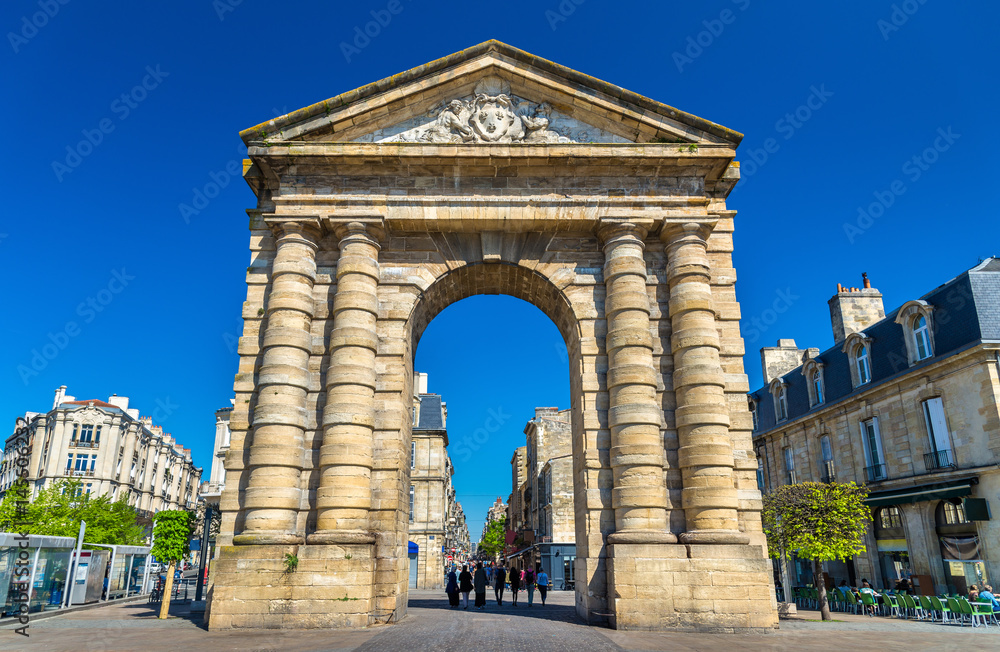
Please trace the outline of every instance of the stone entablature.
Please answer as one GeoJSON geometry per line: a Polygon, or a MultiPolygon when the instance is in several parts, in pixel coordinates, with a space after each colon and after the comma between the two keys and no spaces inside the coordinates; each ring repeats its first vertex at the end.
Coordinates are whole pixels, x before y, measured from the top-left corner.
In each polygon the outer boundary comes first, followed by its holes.
{"type": "Polygon", "coordinates": [[[220,554],[209,618],[210,628],[363,626],[403,616],[406,603],[407,451],[412,431],[413,353],[425,326],[446,306],[470,295],[504,293],[530,301],[551,317],[565,339],[570,358],[578,613],[620,628],[767,629],[777,625],[771,579],[761,531],[732,260],[733,215],[724,201],[740,175],[733,160],[740,134],[493,42],[244,131],[251,159],[245,175],[259,200],[251,215],[251,254],[227,472],[220,554]],[[555,107],[575,120],[626,139],[630,143],[349,143],[423,114],[449,99],[465,97],[490,75],[507,80],[511,96],[555,107]],[[300,555],[299,573],[325,577],[326,583],[305,593],[297,578],[281,578],[281,560],[290,551],[300,555]],[[749,590],[699,595],[692,590],[712,574],[749,590]],[[247,594],[249,582],[267,589],[247,594]]]}

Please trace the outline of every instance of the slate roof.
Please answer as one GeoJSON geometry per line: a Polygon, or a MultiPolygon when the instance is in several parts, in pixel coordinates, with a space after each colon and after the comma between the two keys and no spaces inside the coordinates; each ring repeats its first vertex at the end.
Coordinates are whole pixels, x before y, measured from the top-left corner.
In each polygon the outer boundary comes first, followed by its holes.
{"type": "Polygon", "coordinates": [[[419,396],[420,404],[419,421],[415,428],[417,430],[443,430],[444,426],[442,418],[442,403],[441,396],[436,394],[423,394],[419,396]]]}
{"type": "MultiPolygon", "coordinates": [[[[1000,340],[1000,258],[990,258],[920,297],[934,308],[934,356],[913,366],[909,366],[904,338],[904,328],[895,322],[899,307],[888,313],[882,320],[861,331],[871,339],[871,382],[855,389],[852,384],[848,355],[842,351],[843,341],[824,351],[816,359],[823,363],[824,404],[810,409],[807,385],[800,366],[782,376],[787,386],[788,418],[784,423],[791,422],[813,410],[821,409],[910,371],[936,362],[984,340],[1000,340]]],[[[768,387],[762,387],[750,393],[757,403],[758,428],[753,432],[757,436],[777,426],[773,401],[768,387]]]]}

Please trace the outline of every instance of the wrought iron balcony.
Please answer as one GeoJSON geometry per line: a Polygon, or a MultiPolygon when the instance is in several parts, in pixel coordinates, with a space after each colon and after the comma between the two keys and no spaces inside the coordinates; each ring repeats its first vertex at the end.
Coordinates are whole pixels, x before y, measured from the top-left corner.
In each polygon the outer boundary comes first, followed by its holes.
{"type": "Polygon", "coordinates": [[[886,466],[884,463],[866,467],[866,476],[869,482],[881,481],[887,479],[886,466]]]}
{"type": "Polygon", "coordinates": [[[73,440],[69,443],[71,448],[89,448],[96,449],[100,447],[100,442],[96,441],[85,441],[73,440]]]}
{"type": "Polygon", "coordinates": [[[824,461],[823,466],[823,474],[821,480],[824,483],[831,483],[836,482],[836,477],[834,465],[833,460],[824,461]]]}
{"type": "Polygon", "coordinates": [[[928,471],[949,468],[954,468],[956,465],[952,457],[950,450],[941,450],[930,453],[924,455],[925,467],[928,471]]]}
{"type": "Polygon", "coordinates": [[[70,469],[66,469],[65,475],[73,477],[79,477],[94,476],[95,472],[94,470],[86,469],[80,470],[70,469]]]}

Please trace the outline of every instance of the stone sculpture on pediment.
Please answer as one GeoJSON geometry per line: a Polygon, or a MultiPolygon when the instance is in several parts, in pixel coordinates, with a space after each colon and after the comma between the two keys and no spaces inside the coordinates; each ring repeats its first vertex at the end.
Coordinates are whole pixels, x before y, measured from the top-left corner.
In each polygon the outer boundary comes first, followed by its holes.
{"type": "Polygon", "coordinates": [[[565,116],[554,119],[552,106],[547,102],[535,103],[511,94],[510,84],[498,76],[490,75],[478,81],[471,97],[450,99],[438,105],[428,113],[393,128],[383,129],[365,139],[374,142],[418,142],[440,144],[467,143],[497,144],[522,143],[628,142],[600,129],[565,116]],[[553,127],[558,120],[559,126],[553,127]]]}

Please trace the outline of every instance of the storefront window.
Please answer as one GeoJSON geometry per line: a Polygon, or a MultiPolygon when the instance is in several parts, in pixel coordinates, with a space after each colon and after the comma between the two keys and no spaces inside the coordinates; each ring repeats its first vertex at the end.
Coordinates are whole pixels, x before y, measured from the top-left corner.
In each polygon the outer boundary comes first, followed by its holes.
{"type": "Polygon", "coordinates": [[[936,524],[948,593],[968,593],[968,587],[974,584],[978,585],[989,582],[982,559],[982,550],[975,523],[969,522],[962,504],[944,500],[939,503],[936,512],[936,524]]]}
{"type": "Polygon", "coordinates": [[[901,511],[898,506],[886,506],[878,510],[875,515],[875,534],[882,584],[883,588],[893,588],[902,579],[911,580],[911,567],[901,511]]]}

